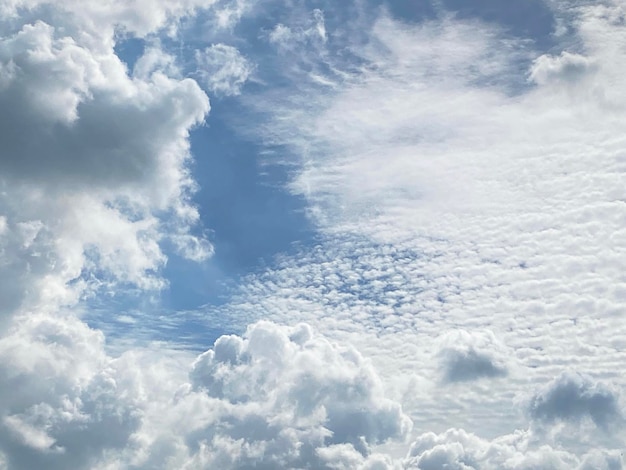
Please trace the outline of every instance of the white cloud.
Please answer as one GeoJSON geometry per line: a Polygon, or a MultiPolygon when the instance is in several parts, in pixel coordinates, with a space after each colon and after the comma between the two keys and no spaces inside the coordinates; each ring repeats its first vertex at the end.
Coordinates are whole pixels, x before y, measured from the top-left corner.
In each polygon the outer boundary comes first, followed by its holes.
{"type": "Polygon", "coordinates": [[[351,347],[334,345],[321,337],[313,335],[309,327],[303,324],[293,328],[279,327],[271,323],[261,322],[249,328],[245,338],[230,336],[220,338],[213,349],[198,357],[190,376],[194,392],[223,401],[222,407],[226,413],[220,420],[231,425],[224,429],[214,422],[209,427],[197,431],[199,436],[211,436],[218,430],[233,440],[243,440],[252,450],[260,446],[265,451],[252,455],[248,449],[233,465],[237,467],[251,465],[257,459],[263,465],[286,467],[305,465],[317,456],[327,456],[329,451],[317,451],[329,445],[347,444],[362,454],[368,454],[371,446],[393,438],[404,438],[412,425],[398,405],[384,397],[382,385],[373,368],[351,347]]]}
{"type": "Polygon", "coordinates": [[[489,441],[460,429],[451,429],[441,434],[428,433],[419,437],[413,444],[404,464],[406,469],[433,470],[447,468],[458,470],[524,470],[539,469],[546,470],[585,469],[589,462],[594,462],[599,470],[622,469],[623,462],[617,451],[594,451],[580,459],[564,450],[556,449],[546,445],[533,448],[529,446],[529,435],[524,432],[519,432],[489,441]]]}
{"type": "Polygon", "coordinates": [[[240,94],[241,88],[249,78],[253,71],[253,67],[245,57],[234,47],[223,44],[215,44],[202,51],[196,51],[196,60],[198,68],[198,73],[208,89],[208,90],[217,95],[231,96],[240,94]]]}
{"type": "Polygon", "coordinates": [[[188,171],[190,129],[202,122],[209,109],[208,99],[194,80],[179,78],[170,58],[154,45],[138,61],[132,77],[114,51],[114,28],[121,27],[131,34],[146,34],[176,20],[174,13],[183,15],[193,4],[161,6],[156,5],[131,19],[128,7],[114,2],[101,10],[89,1],[80,9],[73,9],[72,2],[60,2],[52,8],[43,1],[11,5],[12,20],[1,25],[5,33],[0,43],[0,61],[3,72],[0,105],[7,110],[0,131],[4,144],[0,160],[2,189],[0,204],[5,229],[0,239],[5,255],[0,269],[6,294],[2,303],[4,314],[22,309],[74,304],[81,296],[120,281],[144,288],[158,288],[165,285],[158,272],[166,260],[160,245],[169,235],[183,254],[199,260],[212,254],[209,242],[189,234],[199,217],[189,200],[195,188],[188,171]]]}
{"type": "Polygon", "coordinates": [[[447,468],[457,470],[525,470],[538,469],[547,470],[586,469],[592,461],[598,470],[623,469],[623,462],[617,451],[595,450],[580,459],[567,451],[546,445],[535,446],[531,442],[532,436],[525,432],[520,432],[496,438],[490,441],[460,429],[451,429],[441,434],[428,433],[421,436],[414,442],[404,464],[406,469],[433,470],[447,468]]]}
{"type": "MultiPolygon", "coordinates": [[[[626,247],[623,194],[624,90],[620,85],[624,71],[623,30],[620,4],[567,6],[568,27],[578,34],[579,44],[563,43],[564,53],[533,50],[531,42],[511,39],[504,31],[481,22],[442,17],[416,25],[382,18],[369,33],[367,44],[356,41],[340,51],[354,53],[354,63],[303,42],[295,48],[315,64],[294,71],[289,61],[285,75],[295,81],[293,95],[249,97],[251,105],[270,112],[258,137],[271,145],[284,145],[298,158],[290,190],[308,201],[308,214],[323,235],[320,245],[280,259],[275,269],[250,277],[233,304],[219,311],[243,323],[262,315],[283,323],[306,321],[335,340],[348,339],[373,360],[393,397],[401,401],[420,432],[451,427],[445,417],[454,416],[455,426],[482,431],[479,435],[504,435],[525,424],[512,403],[531,386],[547,383],[563,370],[574,369],[622,389],[626,384],[614,365],[625,361],[626,330],[621,319],[624,285],[622,253],[626,247]],[[441,387],[436,383],[442,369],[429,361],[440,346],[435,339],[448,330],[490,331],[511,351],[489,357],[476,353],[475,361],[501,365],[506,354],[519,370],[500,381],[470,380],[459,386],[441,387]],[[324,70],[325,86],[308,72],[324,70]]],[[[577,458],[587,449],[585,441],[563,443],[564,451],[577,458]]],[[[299,25],[285,22],[275,30],[277,38],[288,38],[299,25]]],[[[596,432],[593,444],[601,448],[609,437],[596,432]]]]}
{"type": "Polygon", "coordinates": [[[249,0],[222,0],[215,3],[214,7],[214,16],[215,18],[213,22],[216,26],[222,29],[231,29],[238,23],[240,19],[254,7],[256,3],[249,0]]]}
{"type": "MultiPolygon", "coordinates": [[[[579,55],[546,56],[533,65],[537,87],[512,93],[503,77],[528,74],[517,69],[532,53],[483,25],[446,19],[414,27],[383,18],[365,49],[354,48],[368,66],[342,76],[309,77],[337,94],[305,96],[306,106],[276,111],[287,127],[268,129],[267,139],[300,149],[304,167],[291,189],[307,197],[316,220],[326,236],[325,244],[249,282],[240,303],[229,306],[248,319],[263,313],[286,324],[308,319],[322,334],[304,325],[289,327],[267,322],[253,324],[243,336],[225,336],[192,363],[191,353],[177,353],[162,345],[127,351],[114,359],[105,352],[106,338],[80,320],[80,298],[129,283],[145,289],[162,287],[163,241],[168,238],[185,255],[199,260],[211,253],[207,241],[190,235],[199,215],[189,201],[195,186],[188,171],[190,128],[202,122],[209,109],[208,99],[193,80],[181,78],[174,60],[156,46],[140,58],[131,77],[113,50],[115,28],[141,36],[172,28],[197,2],[59,2],[54,5],[34,2],[3,2],[4,23],[0,51],[0,102],[8,114],[0,125],[4,145],[0,160],[0,308],[4,316],[0,341],[0,466],[12,469],[119,468],[401,468],[622,468],[621,457],[598,436],[572,444],[550,429],[588,419],[602,427],[621,414],[617,392],[603,382],[624,385],[616,367],[624,361],[625,330],[620,315],[624,292],[620,251],[624,246],[622,90],[612,85],[621,77],[618,27],[606,8],[584,10],[579,27],[589,63],[583,81],[570,80],[570,93],[555,93],[555,83],[585,61],[579,55]],[[459,365],[473,367],[476,377],[507,370],[508,347],[524,373],[498,381],[467,381],[463,387],[439,387],[432,352],[442,351],[444,375],[459,379],[459,365]],[[569,364],[604,381],[564,374],[536,393],[530,403],[531,431],[512,432],[521,419],[510,406],[519,391],[547,380],[569,364]],[[401,448],[410,428],[410,412],[418,436],[404,461],[401,452],[385,453],[385,446],[401,448]],[[470,334],[438,343],[442,330],[452,327],[473,332],[491,330],[493,335],[470,334]],[[450,427],[450,419],[474,433],[450,427]],[[583,93],[590,82],[595,93],[583,93]]],[[[248,64],[236,50],[217,44],[217,91],[236,94],[249,75],[248,64]]],[[[331,37],[319,13],[305,29],[285,25],[277,42],[298,31],[311,36],[300,43],[319,48],[331,37]]],[[[619,425],[613,440],[624,439],[619,425]]]]}
{"type": "Polygon", "coordinates": [[[175,31],[178,20],[191,14],[198,8],[206,8],[212,5],[214,1],[182,0],[154,1],[150,0],[105,0],[101,2],[70,0],[64,0],[52,2],[48,0],[5,0],[0,5],[0,11],[6,19],[24,18],[30,21],[37,17],[45,17],[47,21],[51,21],[62,26],[75,37],[79,37],[91,41],[94,47],[112,45],[113,35],[117,31],[122,33],[144,37],[160,30],[175,31]]]}
{"type": "Polygon", "coordinates": [[[470,333],[466,331],[461,330],[448,332],[441,340],[441,345],[437,355],[441,364],[444,382],[456,382],[469,381],[487,377],[495,378],[505,376],[509,373],[508,358],[512,352],[499,343],[492,331],[470,333]]]}
{"type": "Polygon", "coordinates": [[[324,14],[322,10],[315,9],[309,17],[293,26],[289,26],[279,23],[272,29],[268,36],[269,42],[284,50],[293,50],[305,43],[315,44],[319,42],[324,43],[327,41],[327,31],[326,31],[324,14]]]}
{"type": "Polygon", "coordinates": [[[556,57],[547,55],[542,55],[536,59],[530,73],[530,78],[540,85],[544,85],[550,82],[575,82],[580,80],[593,69],[593,64],[589,59],[581,55],[566,52],[562,52],[561,55],[556,57]]]}
{"type": "Polygon", "coordinates": [[[373,468],[390,458],[370,453],[373,446],[387,440],[405,438],[412,425],[398,404],[384,397],[380,380],[369,362],[348,345],[332,344],[305,325],[290,328],[264,322],[251,326],[245,336],[223,336],[190,367],[183,364],[190,359],[188,353],[176,357],[158,349],[128,351],[115,360],[103,354],[103,335],[73,318],[57,319],[39,315],[20,319],[11,333],[0,340],[1,386],[0,414],[4,416],[0,434],[0,446],[12,469],[41,468],[113,468],[117,465],[135,468],[276,468],[315,467],[337,468],[336,461],[360,462],[363,468],[373,468]]]}
{"type": "Polygon", "coordinates": [[[171,399],[175,391],[167,382],[182,383],[186,378],[179,364],[169,364],[170,351],[149,354],[135,349],[115,359],[106,354],[103,332],[92,330],[79,318],[84,308],[81,298],[124,290],[129,285],[149,291],[166,285],[160,271],[166,260],[161,244],[170,237],[183,253],[197,259],[210,254],[211,248],[206,240],[191,235],[199,216],[190,201],[195,185],[189,174],[189,132],[209,113],[209,100],[194,80],[181,78],[169,58],[156,45],[137,61],[136,73],[131,77],[114,50],[116,30],[144,36],[177,23],[179,16],[191,11],[193,3],[146,4],[122,2],[65,2],[4,2],[0,46],[0,103],[6,110],[0,128],[4,145],[0,157],[0,279],[0,327],[0,446],[5,469],[101,468],[139,447],[133,436],[142,429],[148,402],[171,399]]]}

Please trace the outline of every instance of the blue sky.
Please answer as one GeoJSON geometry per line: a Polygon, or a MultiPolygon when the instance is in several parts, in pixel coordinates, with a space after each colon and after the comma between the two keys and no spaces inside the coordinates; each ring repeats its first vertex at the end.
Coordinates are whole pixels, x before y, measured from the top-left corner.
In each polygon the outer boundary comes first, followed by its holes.
{"type": "Polygon", "coordinates": [[[626,268],[623,122],[626,117],[624,5],[623,1],[497,0],[302,0],[90,0],[0,0],[0,140],[0,469],[420,469],[424,470],[621,469],[626,435],[624,391],[626,268]]]}

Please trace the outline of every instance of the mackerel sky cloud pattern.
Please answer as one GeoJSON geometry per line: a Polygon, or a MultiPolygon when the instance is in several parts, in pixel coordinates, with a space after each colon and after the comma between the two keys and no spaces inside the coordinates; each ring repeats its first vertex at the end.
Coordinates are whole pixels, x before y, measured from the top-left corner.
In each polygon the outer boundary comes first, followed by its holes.
{"type": "Polygon", "coordinates": [[[626,118],[626,6],[622,0],[401,1],[169,0],[0,0],[0,465],[0,469],[412,469],[507,470],[540,469],[614,470],[623,468],[626,270],[626,140],[623,129],[626,118]]]}

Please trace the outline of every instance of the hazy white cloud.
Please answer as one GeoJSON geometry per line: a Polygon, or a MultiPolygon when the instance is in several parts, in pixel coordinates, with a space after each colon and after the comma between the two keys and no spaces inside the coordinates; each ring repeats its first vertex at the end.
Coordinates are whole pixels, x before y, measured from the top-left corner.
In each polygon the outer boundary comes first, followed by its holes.
{"type": "Polygon", "coordinates": [[[318,42],[326,43],[327,37],[323,10],[315,9],[310,17],[308,17],[303,21],[298,21],[294,26],[287,26],[281,23],[277,24],[270,32],[268,38],[270,43],[275,45],[281,49],[289,50],[297,48],[308,42],[314,44],[318,42]]]}
{"type": "Polygon", "coordinates": [[[234,47],[223,44],[215,44],[202,51],[196,51],[196,60],[200,77],[207,87],[209,91],[217,95],[231,96],[240,94],[241,88],[249,78],[253,71],[253,67],[245,57],[234,47]]]}
{"type": "Polygon", "coordinates": [[[213,24],[222,29],[229,29],[238,23],[239,20],[255,6],[256,2],[248,0],[219,0],[213,5],[214,17],[213,24]]]}

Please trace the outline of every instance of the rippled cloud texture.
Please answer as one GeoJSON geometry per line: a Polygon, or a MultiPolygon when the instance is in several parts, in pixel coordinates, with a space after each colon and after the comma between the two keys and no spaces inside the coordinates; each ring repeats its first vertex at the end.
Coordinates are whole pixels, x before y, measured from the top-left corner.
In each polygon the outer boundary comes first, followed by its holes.
{"type": "Polygon", "coordinates": [[[72,1],[0,0],[0,469],[508,469],[623,469],[626,324],[623,320],[626,297],[626,139],[623,129],[626,119],[626,5],[621,1],[539,2],[416,2],[409,8],[392,1],[308,2],[228,0],[72,1]],[[272,233],[250,227],[287,226],[297,213],[308,225],[289,229],[308,236],[254,257],[245,270],[229,274],[221,250],[272,233]],[[223,297],[193,309],[173,294],[173,312],[159,302],[175,286],[201,282],[173,265],[201,268],[228,285],[223,297]],[[250,195],[249,181],[271,187],[251,210],[201,186],[208,179],[206,162],[227,162],[236,155],[254,163],[220,175],[227,164],[212,166],[211,180],[233,182],[228,194],[250,195]]]}

